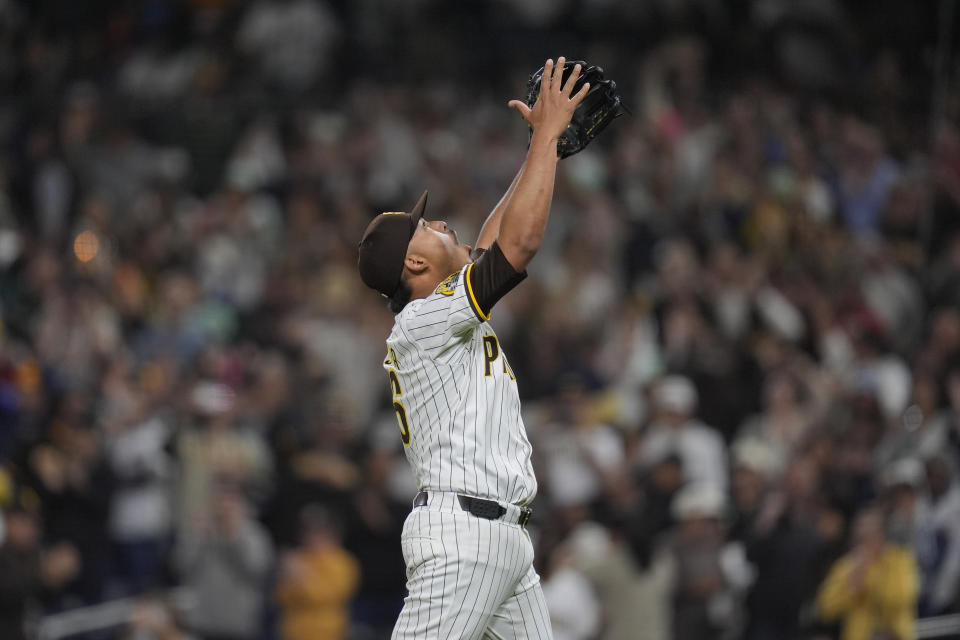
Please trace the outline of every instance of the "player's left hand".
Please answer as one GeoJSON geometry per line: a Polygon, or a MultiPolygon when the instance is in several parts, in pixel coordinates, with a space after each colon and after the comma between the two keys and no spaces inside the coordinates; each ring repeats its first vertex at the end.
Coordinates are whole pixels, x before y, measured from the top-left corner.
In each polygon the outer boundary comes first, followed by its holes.
{"type": "Polygon", "coordinates": [[[604,77],[603,69],[583,61],[568,61],[561,57],[555,66],[548,60],[544,67],[532,74],[527,81],[526,97],[523,101],[513,100],[508,104],[519,111],[531,128],[531,139],[538,134],[538,118],[540,110],[558,100],[560,108],[564,110],[573,107],[572,115],[566,117],[566,124],[560,129],[556,143],[558,156],[564,158],[577,153],[585,148],[615,119],[629,112],[623,104],[615,82],[604,77]],[[570,97],[565,101],[559,99],[565,95],[570,97]]]}
{"type": "Polygon", "coordinates": [[[567,128],[577,106],[583,101],[590,89],[589,83],[585,83],[576,94],[571,95],[573,88],[577,83],[582,68],[578,63],[564,84],[563,79],[563,71],[566,60],[561,55],[555,66],[552,59],[548,59],[544,66],[542,85],[538,99],[532,108],[520,100],[510,100],[508,106],[517,110],[532,129],[535,135],[544,135],[555,142],[567,128]]]}

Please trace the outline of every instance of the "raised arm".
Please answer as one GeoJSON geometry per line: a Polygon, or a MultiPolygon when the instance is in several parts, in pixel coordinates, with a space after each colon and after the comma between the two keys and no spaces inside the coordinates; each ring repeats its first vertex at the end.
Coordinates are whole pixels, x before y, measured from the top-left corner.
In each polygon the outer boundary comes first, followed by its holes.
{"type": "MultiPolygon", "coordinates": [[[[544,69],[540,94],[532,110],[519,100],[510,100],[509,106],[518,110],[534,131],[524,164],[515,181],[512,194],[508,191],[504,198],[497,242],[506,258],[517,272],[523,271],[539,249],[548,219],[553,195],[557,161],[557,144],[559,136],[566,130],[575,109],[590,89],[586,82],[577,94],[570,95],[582,69],[577,64],[565,84],[561,86],[565,59],[560,56],[555,67],[552,60],[547,60],[544,69]]],[[[481,240],[490,222],[489,218],[481,235],[481,240]]]]}

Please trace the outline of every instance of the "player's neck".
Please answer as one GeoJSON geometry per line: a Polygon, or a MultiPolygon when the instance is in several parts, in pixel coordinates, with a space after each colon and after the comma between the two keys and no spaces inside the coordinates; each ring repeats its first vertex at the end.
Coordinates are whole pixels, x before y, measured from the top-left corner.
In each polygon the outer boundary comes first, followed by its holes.
{"type": "Polygon", "coordinates": [[[432,271],[410,278],[407,283],[411,290],[410,300],[414,300],[428,297],[439,285],[444,278],[434,275],[432,271]]]}
{"type": "Polygon", "coordinates": [[[445,265],[442,269],[432,266],[421,273],[410,277],[406,281],[411,290],[411,300],[425,298],[432,294],[444,280],[461,269],[466,263],[464,265],[450,264],[445,265]]]}

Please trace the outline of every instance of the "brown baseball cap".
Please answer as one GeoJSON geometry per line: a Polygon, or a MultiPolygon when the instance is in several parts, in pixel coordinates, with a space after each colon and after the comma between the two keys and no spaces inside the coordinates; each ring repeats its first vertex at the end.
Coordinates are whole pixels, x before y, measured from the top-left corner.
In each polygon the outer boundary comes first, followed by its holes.
{"type": "Polygon", "coordinates": [[[428,192],[424,191],[411,212],[385,212],[374,218],[367,227],[359,244],[358,268],[364,283],[389,298],[397,291],[401,278],[408,244],[424,212],[427,200],[428,192]]]}

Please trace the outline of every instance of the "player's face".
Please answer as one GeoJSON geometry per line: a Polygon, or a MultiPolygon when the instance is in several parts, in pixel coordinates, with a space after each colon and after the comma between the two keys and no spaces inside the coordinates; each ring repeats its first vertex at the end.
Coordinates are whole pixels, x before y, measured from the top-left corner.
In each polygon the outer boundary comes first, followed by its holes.
{"type": "Polygon", "coordinates": [[[460,244],[456,232],[447,226],[446,222],[440,221],[430,221],[421,219],[418,227],[410,241],[407,253],[416,253],[424,257],[441,274],[445,276],[461,268],[470,261],[470,252],[473,248],[468,245],[460,244]]]}

